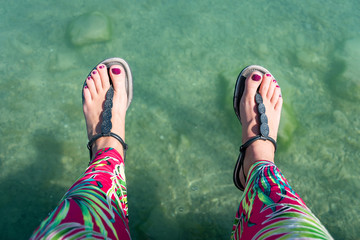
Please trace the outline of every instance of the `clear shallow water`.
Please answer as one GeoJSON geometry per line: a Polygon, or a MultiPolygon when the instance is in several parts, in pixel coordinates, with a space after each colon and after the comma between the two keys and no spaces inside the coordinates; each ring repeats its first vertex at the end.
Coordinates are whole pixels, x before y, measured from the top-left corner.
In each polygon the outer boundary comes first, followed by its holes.
{"type": "Polygon", "coordinates": [[[241,193],[232,185],[232,173],[238,152],[241,133],[239,124],[232,110],[232,93],[238,72],[248,64],[260,64],[270,69],[281,85],[285,102],[276,161],[291,184],[336,239],[356,239],[360,235],[359,168],[359,80],[356,76],[360,53],[359,2],[353,0],[333,2],[324,1],[278,2],[259,1],[207,1],[197,2],[153,1],[149,2],[137,1],[130,4],[124,1],[60,1],[53,2],[33,1],[2,2],[0,9],[0,53],[2,57],[0,84],[0,154],[1,208],[0,239],[26,239],[85,168],[88,162],[87,142],[81,106],[81,87],[86,75],[95,64],[104,58],[118,56],[127,60],[132,68],[134,77],[134,99],[127,116],[127,141],[130,147],[127,157],[127,175],[131,232],[134,239],[228,239],[241,193]],[[104,40],[95,30],[92,38],[83,33],[71,32],[75,24],[89,28],[98,26],[99,21],[110,28],[104,40]]]}

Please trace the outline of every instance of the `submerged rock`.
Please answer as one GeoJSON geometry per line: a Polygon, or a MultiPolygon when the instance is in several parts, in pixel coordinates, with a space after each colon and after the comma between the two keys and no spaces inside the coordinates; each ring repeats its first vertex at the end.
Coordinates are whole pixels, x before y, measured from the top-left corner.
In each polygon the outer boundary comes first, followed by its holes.
{"type": "Polygon", "coordinates": [[[80,46],[88,44],[107,41],[111,39],[111,25],[109,19],[104,15],[98,12],[93,12],[82,15],[76,19],[69,25],[68,34],[72,43],[76,46],[80,46]]]}
{"type": "Polygon", "coordinates": [[[334,121],[335,119],[336,124],[343,127],[343,128],[347,128],[349,125],[349,121],[344,113],[339,110],[335,110],[333,113],[334,121]]]}
{"type": "Polygon", "coordinates": [[[344,49],[337,54],[341,62],[340,66],[337,66],[341,72],[335,79],[332,79],[332,87],[336,94],[349,100],[360,100],[360,80],[358,77],[358,69],[360,65],[360,38],[355,38],[346,41],[344,45],[344,49]]]}
{"type": "Polygon", "coordinates": [[[282,147],[284,146],[287,147],[291,144],[294,132],[298,126],[298,122],[294,113],[292,109],[289,105],[284,104],[283,106],[281,119],[279,128],[278,137],[282,147]]]}
{"type": "Polygon", "coordinates": [[[73,68],[74,64],[75,66],[77,61],[78,60],[76,54],[72,52],[63,50],[56,53],[54,52],[51,53],[48,60],[48,69],[53,72],[61,71],[65,71],[70,69],[73,68]]]}
{"type": "Polygon", "coordinates": [[[28,55],[32,54],[34,51],[31,44],[30,44],[23,40],[24,39],[21,35],[18,39],[14,38],[12,39],[11,43],[13,47],[13,48],[17,50],[23,54],[28,55]]]}

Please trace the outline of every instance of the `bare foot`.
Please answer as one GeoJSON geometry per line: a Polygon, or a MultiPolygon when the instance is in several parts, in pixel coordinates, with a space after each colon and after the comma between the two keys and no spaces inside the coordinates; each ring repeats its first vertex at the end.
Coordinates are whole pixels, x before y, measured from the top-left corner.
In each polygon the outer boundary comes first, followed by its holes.
{"type": "MultiPolygon", "coordinates": [[[[277,139],[277,134],[279,125],[283,100],[281,96],[281,91],[279,86],[271,74],[263,74],[255,70],[245,81],[245,87],[244,92],[240,101],[240,112],[242,127],[242,145],[251,138],[260,134],[259,125],[259,114],[257,109],[257,105],[255,101],[255,94],[260,84],[259,92],[263,99],[263,102],[266,108],[266,115],[268,119],[269,131],[270,129],[269,136],[275,140],[277,139]]],[[[256,161],[263,160],[274,162],[274,156],[275,148],[272,142],[270,141],[257,140],[250,145],[246,150],[244,161],[244,172],[247,177],[249,169],[256,161]]],[[[246,182],[241,171],[240,172],[240,179],[242,183],[246,182]]]]}
{"type": "MultiPolygon", "coordinates": [[[[101,133],[102,112],[106,94],[110,86],[109,74],[113,85],[114,91],[112,113],[112,119],[111,117],[112,127],[111,132],[112,132],[118,135],[125,141],[125,118],[127,106],[127,96],[125,88],[125,71],[121,65],[114,65],[108,70],[104,64],[99,64],[96,68],[86,80],[86,85],[83,92],[84,96],[83,110],[84,112],[86,122],[88,138],[89,140],[97,134],[101,133]]],[[[108,147],[114,148],[124,157],[123,148],[119,141],[112,137],[102,137],[95,141],[92,147],[92,155],[93,157],[98,150],[108,147]]]]}

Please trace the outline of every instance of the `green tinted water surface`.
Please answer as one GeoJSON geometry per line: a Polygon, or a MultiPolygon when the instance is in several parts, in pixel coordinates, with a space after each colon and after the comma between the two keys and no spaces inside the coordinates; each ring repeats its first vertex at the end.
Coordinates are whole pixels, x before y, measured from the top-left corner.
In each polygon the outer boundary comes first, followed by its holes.
{"type": "Polygon", "coordinates": [[[279,136],[279,148],[275,160],[291,184],[336,239],[355,239],[359,237],[360,183],[359,179],[360,85],[358,70],[360,63],[360,5],[357,0],[333,1],[267,1],[263,0],[245,1],[97,1],[23,1],[1,1],[0,14],[0,73],[0,182],[0,239],[26,239],[84,170],[88,162],[87,141],[81,103],[81,87],[86,76],[93,66],[104,58],[116,56],[126,59],[132,68],[134,79],[134,98],[127,115],[126,140],[130,147],[127,156],[126,167],[131,232],[134,239],[228,239],[241,194],[232,184],[232,174],[240,143],[241,129],[232,108],[233,87],[239,70],[250,64],[259,64],[268,68],[279,81],[285,103],[279,136]],[[107,28],[99,32],[98,27],[107,28]]]}

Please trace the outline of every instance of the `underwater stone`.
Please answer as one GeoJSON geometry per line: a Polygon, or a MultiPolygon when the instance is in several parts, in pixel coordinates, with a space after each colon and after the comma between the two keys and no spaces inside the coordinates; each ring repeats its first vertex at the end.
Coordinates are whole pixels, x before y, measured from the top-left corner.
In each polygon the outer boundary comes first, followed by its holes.
{"type": "Polygon", "coordinates": [[[357,101],[360,100],[360,79],[356,76],[358,76],[358,69],[360,65],[360,38],[356,38],[354,39],[346,40],[343,51],[338,52],[338,55],[341,62],[340,67],[343,67],[341,74],[334,79],[332,79],[332,87],[334,91],[338,95],[349,100],[353,100],[357,101]],[[345,66],[341,66],[342,64],[345,66]]]}
{"type": "Polygon", "coordinates": [[[326,61],[317,50],[312,48],[306,47],[305,47],[296,52],[296,57],[298,64],[304,67],[313,69],[316,68],[320,68],[325,64],[324,61],[326,61]]]}
{"type": "Polygon", "coordinates": [[[94,12],[82,15],[76,19],[70,24],[68,33],[71,41],[75,46],[80,46],[100,42],[104,42],[110,40],[111,36],[111,25],[109,19],[104,15],[98,12],[94,12]]]}
{"type": "Polygon", "coordinates": [[[11,42],[14,48],[23,54],[28,55],[32,54],[34,52],[31,46],[32,45],[20,40],[23,37],[19,37],[19,39],[13,38],[11,42]]]}
{"type": "Polygon", "coordinates": [[[289,105],[284,104],[283,106],[281,119],[279,128],[278,137],[280,142],[281,140],[281,144],[282,148],[283,146],[288,147],[291,143],[292,138],[295,131],[298,125],[298,122],[292,109],[289,105]]]}
{"type": "Polygon", "coordinates": [[[52,52],[47,60],[48,62],[48,69],[53,72],[61,71],[65,71],[70,69],[73,68],[74,65],[76,65],[78,59],[77,58],[76,54],[70,51],[66,51],[62,50],[57,53],[52,52]]]}
{"type": "Polygon", "coordinates": [[[344,127],[344,128],[349,126],[349,121],[344,113],[339,110],[335,110],[333,113],[334,118],[337,125],[338,124],[340,126],[344,127]]]}

